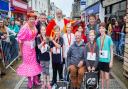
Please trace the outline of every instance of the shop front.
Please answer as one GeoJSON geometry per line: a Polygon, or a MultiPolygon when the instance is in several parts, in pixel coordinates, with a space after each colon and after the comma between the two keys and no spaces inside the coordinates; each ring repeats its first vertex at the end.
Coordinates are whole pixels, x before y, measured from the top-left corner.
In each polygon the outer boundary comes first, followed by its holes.
{"type": "Polygon", "coordinates": [[[19,0],[11,0],[11,5],[12,17],[16,18],[25,19],[26,19],[26,17],[28,6],[26,2],[19,0]]]}
{"type": "Polygon", "coordinates": [[[126,9],[127,3],[126,5],[126,0],[110,0],[112,1],[108,0],[104,0],[102,3],[104,8],[105,8],[105,15],[106,17],[115,16],[116,19],[122,19],[125,14],[126,16],[126,9]]]}
{"type": "Polygon", "coordinates": [[[92,5],[85,9],[86,20],[88,23],[88,19],[87,19],[90,14],[94,14],[98,17],[99,16],[100,4],[98,1],[97,3],[96,3],[93,5],[92,5]]]}
{"type": "Polygon", "coordinates": [[[6,0],[0,0],[0,16],[1,18],[5,18],[8,17],[9,6],[9,2],[6,0]]]}

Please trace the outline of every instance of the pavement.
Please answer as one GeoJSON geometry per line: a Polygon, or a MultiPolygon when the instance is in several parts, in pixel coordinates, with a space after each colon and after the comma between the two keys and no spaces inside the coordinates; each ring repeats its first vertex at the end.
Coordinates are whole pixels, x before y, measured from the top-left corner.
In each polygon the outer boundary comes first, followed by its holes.
{"type": "MultiPolygon", "coordinates": [[[[25,77],[21,77],[16,74],[13,70],[9,69],[8,68],[6,76],[2,77],[0,81],[0,89],[27,89],[27,79],[25,77]]],[[[110,83],[110,89],[128,89],[128,88],[126,88],[125,84],[127,81],[127,80],[122,82],[117,75],[117,73],[121,70],[115,69],[117,70],[114,69],[112,69],[110,83]],[[114,71],[112,70],[116,70],[115,71],[114,71]],[[115,72],[116,71],[117,71],[116,73],[115,72]]],[[[67,89],[66,86],[66,84],[61,82],[58,82],[59,87],[57,88],[60,89],[67,89]]],[[[17,67],[21,62],[19,59],[18,61],[17,61],[12,65],[14,65],[13,68],[16,69],[17,67]]],[[[52,69],[50,64],[50,73],[51,77],[50,75],[50,81],[52,78],[52,69]]],[[[39,87],[33,87],[33,89],[41,89],[41,86],[37,86],[39,87]]],[[[100,83],[100,89],[101,89],[101,81],[100,83]]],[[[121,66],[120,67],[122,66],[117,63],[119,66],[117,67],[121,66]]],[[[118,65],[113,65],[116,66],[118,65]]]]}

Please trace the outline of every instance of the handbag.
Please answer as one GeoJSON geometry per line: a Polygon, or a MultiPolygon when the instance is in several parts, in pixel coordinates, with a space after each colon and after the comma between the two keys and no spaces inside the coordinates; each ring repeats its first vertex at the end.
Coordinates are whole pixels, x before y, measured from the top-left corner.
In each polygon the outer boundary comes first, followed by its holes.
{"type": "Polygon", "coordinates": [[[97,72],[88,72],[87,74],[86,72],[85,80],[86,84],[86,88],[88,89],[92,88],[90,89],[96,89],[97,88],[98,80],[98,76],[97,72]]]}

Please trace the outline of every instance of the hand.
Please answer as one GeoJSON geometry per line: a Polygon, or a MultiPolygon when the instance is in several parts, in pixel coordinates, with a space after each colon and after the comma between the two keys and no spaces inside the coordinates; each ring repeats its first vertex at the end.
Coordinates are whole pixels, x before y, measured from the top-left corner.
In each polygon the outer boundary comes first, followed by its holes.
{"type": "Polygon", "coordinates": [[[4,34],[4,37],[7,38],[7,34],[4,34]]]}
{"type": "Polygon", "coordinates": [[[53,37],[50,37],[49,40],[52,41],[53,39],[53,37]]]}
{"type": "Polygon", "coordinates": [[[82,67],[83,65],[83,61],[80,61],[78,65],[78,67],[82,67]]]}
{"type": "Polygon", "coordinates": [[[1,36],[1,39],[5,39],[5,36],[1,36]]]}
{"type": "Polygon", "coordinates": [[[109,68],[112,68],[113,64],[112,60],[109,64],[109,68]]]}
{"type": "Polygon", "coordinates": [[[92,72],[95,71],[95,67],[92,67],[91,71],[92,69],[92,72]]]}
{"type": "Polygon", "coordinates": [[[91,67],[89,65],[88,69],[89,73],[91,71],[91,67]]]}
{"type": "Polygon", "coordinates": [[[22,57],[22,53],[23,52],[19,51],[19,56],[22,57]]]}

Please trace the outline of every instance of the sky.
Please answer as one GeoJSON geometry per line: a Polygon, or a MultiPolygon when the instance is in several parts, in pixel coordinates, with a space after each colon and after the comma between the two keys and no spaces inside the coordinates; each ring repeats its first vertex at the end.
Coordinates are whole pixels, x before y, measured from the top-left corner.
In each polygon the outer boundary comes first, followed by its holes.
{"type": "Polygon", "coordinates": [[[55,5],[63,11],[63,15],[64,14],[68,17],[70,17],[70,14],[72,10],[72,4],[74,0],[51,0],[49,1],[54,2],[55,5]]]}

